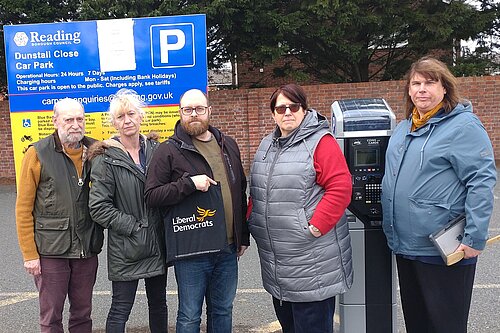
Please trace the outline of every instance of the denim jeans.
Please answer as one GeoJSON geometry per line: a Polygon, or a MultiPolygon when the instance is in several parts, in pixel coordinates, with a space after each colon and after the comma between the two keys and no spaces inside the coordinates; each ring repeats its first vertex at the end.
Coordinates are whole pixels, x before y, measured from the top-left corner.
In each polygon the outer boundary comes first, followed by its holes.
{"type": "Polygon", "coordinates": [[[39,292],[40,318],[40,331],[43,333],[64,333],[62,320],[65,301],[68,296],[70,306],[69,309],[69,316],[68,329],[70,333],[87,333],[92,331],[92,322],[91,318],[92,302],[92,295],[93,289],[96,279],[98,260],[97,256],[89,258],[81,259],[47,258],[48,257],[40,257],[41,275],[35,276],[35,284],[39,292]]]}
{"type": "Polygon", "coordinates": [[[232,243],[220,253],[204,255],[196,258],[181,260],[174,262],[175,274],[178,287],[178,298],[179,304],[176,327],[176,333],[200,333],[200,327],[203,301],[205,297],[207,308],[207,333],[230,333],[232,329],[232,315],[233,301],[236,294],[238,270],[236,248],[232,243]]]}
{"type": "MultiPolygon", "coordinates": [[[[125,332],[125,327],[134,303],[138,284],[138,279],[131,281],[112,281],[112,302],[106,323],[106,333],[121,333],[125,332]]],[[[146,293],[148,302],[149,316],[149,326],[151,333],[163,333],[168,331],[166,295],[166,274],[144,279],[145,281],[146,293]]]]}
{"type": "Polygon", "coordinates": [[[277,317],[282,327],[282,333],[333,333],[333,319],[335,307],[335,296],[321,301],[305,302],[291,302],[281,301],[273,297],[273,303],[277,317]]]}

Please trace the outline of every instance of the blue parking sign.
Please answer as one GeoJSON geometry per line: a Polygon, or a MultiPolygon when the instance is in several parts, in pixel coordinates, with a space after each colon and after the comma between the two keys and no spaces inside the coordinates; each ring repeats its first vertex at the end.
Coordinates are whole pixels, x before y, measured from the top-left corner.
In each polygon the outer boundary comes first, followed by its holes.
{"type": "Polygon", "coordinates": [[[151,25],[152,66],[154,68],[171,68],[192,67],[196,65],[195,60],[194,26],[192,23],[191,23],[184,23],[180,24],[173,24],[151,25]]]}
{"type": "Polygon", "coordinates": [[[107,110],[110,96],[119,89],[126,88],[134,89],[149,106],[162,105],[176,105],[182,93],[188,89],[197,88],[206,92],[208,83],[206,28],[205,14],[178,16],[56,23],[4,26],[4,37],[6,50],[9,98],[11,112],[49,111],[59,99],[70,97],[78,99],[85,107],[86,112],[103,112],[107,110]]]}

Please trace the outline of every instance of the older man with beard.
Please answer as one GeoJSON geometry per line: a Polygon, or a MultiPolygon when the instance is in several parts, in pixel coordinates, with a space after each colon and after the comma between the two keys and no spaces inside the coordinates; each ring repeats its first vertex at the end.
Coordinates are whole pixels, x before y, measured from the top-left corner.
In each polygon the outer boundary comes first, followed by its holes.
{"type": "Polygon", "coordinates": [[[210,118],[212,111],[207,97],[201,90],[193,89],[182,94],[180,101],[180,119],[175,126],[174,135],[168,140],[162,143],[153,156],[147,176],[145,192],[147,204],[151,207],[159,207],[165,212],[175,205],[182,205],[184,200],[197,191],[207,192],[209,187],[217,183],[221,184],[227,239],[226,247],[222,251],[174,261],[175,274],[178,286],[178,296],[179,304],[176,329],[177,333],[199,332],[200,328],[203,299],[207,302],[207,332],[228,333],[232,331],[232,308],[237,286],[238,257],[242,255],[249,244],[249,233],[245,221],[246,205],[246,179],[241,162],[239,149],[235,141],[210,125],[210,118]]]}
{"type": "Polygon", "coordinates": [[[86,156],[87,149],[95,140],[84,136],[85,126],[85,118],[83,106],[77,100],[66,98],[57,102],[54,106],[53,122],[56,130],[53,134],[31,145],[25,153],[18,182],[16,208],[16,222],[19,243],[27,273],[33,275],[39,294],[41,332],[63,333],[62,313],[67,296],[70,304],[68,330],[72,333],[87,333],[92,331],[91,311],[92,307],[92,293],[98,267],[97,254],[101,251],[103,240],[102,229],[91,220],[88,208],[88,200],[90,172],[86,156]]]}

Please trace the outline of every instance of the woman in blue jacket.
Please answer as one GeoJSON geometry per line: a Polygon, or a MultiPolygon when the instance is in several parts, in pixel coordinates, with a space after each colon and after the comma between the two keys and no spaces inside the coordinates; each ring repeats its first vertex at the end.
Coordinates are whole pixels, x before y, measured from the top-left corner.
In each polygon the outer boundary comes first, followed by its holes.
{"type": "Polygon", "coordinates": [[[471,103],[459,97],[456,79],[442,62],[430,57],[424,57],[413,64],[407,76],[406,91],[406,118],[398,125],[390,139],[386,157],[386,170],[382,185],[383,227],[389,246],[396,255],[402,304],[407,332],[466,332],[477,258],[485,246],[489,221],[493,206],[493,191],[496,181],[496,169],[491,142],[481,122],[473,112],[471,103]],[[463,212],[467,215],[463,240],[457,251],[464,251],[464,260],[452,266],[447,266],[429,239],[430,234],[444,227],[450,220],[463,212]]]}

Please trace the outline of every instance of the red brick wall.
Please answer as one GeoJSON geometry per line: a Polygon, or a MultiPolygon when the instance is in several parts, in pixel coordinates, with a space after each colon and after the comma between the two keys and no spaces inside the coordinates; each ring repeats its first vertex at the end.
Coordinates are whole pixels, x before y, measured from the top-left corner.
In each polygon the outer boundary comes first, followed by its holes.
{"type": "MultiPolygon", "coordinates": [[[[276,88],[224,90],[210,92],[210,102],[213,107],[213,124],[224,132],[234,137],[240,145],[244,167],[248,171],[254,154],[261,139],[273,129],[273,122],[269,108],[269,97],[276,88]]],[[[399,121],[403,116],[404,108],[403,92],[404,88],[404,81],[376,82],[348,84],[333,84],[304,86],[308,96],[310,106],[326,116],[330,119],[330,107],[334,100],[350,98],[368,98],[381,97],[385,99],[396,114],[399,121]]],[[[481,119],[492,141],[496,158],[500,159],[500,114],[498,110],[500,103],[500,76],[490,76],[486,77],[476,77],[458,78],[463,97],[472,101],[475,112],[481,119]]],[[[0,181],[12,183],[15,177],[12,148],[8,102],[0,102],[0,135],[2,142],[0,146],[0,181]]]]}
{"type": "MultiPolygon", "coordinates": [[[[248,172],[251,161],[261,139],[273,129],[273,122],[269,108],[269,99],[276,87],[271,88],[216,91],[210,92],[210,102],[213,107],[213,113],[214,125],[219,127],[228,134],[236,138],[239,144],[245,168],[248,172]]],[[[350,98],[369,98],[380,97],[385,99],[396,114],[398,121],[403,118],[405,104],[403,94],[405,81],[385,81],[378,82],[343,84],[309,85],[304,87],[308,95],[309,106],[315,109],[330,119],[330,106],[335,100],[350,98]]],[[[474,77],[458,78],[462,96],[472,101],[474,107],[474,111],[482,121],[492,141],[496,158],[500,160],[500,114],[498,110],[500,106],[500,76],[490,76],[486,77],[474,77]]]]}
{"type": "Polygon", "coordinates": [[[12,138],[11,134],[10,119],[10,113],[9,108],[8,101],[0,101],[0,183],[13,183],[15,179],[14,161],[13,154],[12,138]]]}

